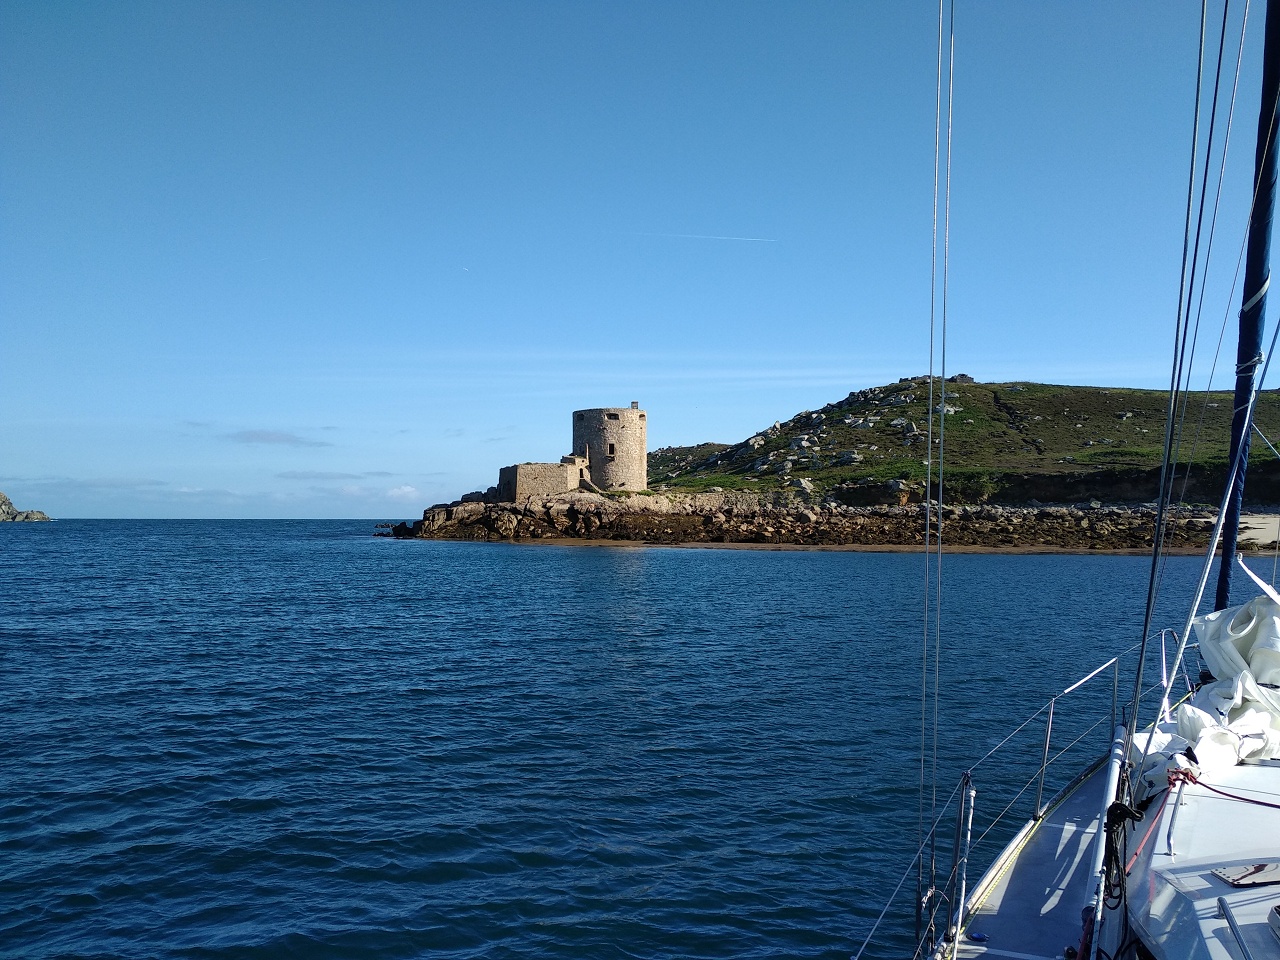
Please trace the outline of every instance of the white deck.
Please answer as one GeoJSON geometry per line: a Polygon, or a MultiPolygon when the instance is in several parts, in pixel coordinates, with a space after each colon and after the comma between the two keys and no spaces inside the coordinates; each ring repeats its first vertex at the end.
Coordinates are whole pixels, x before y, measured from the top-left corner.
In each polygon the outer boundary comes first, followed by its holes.
{"type": "MultiPolygon", "coordinates": [[[[1160,960],[1236,960],[1242,954],[1216,904],[1219,896],[1229,901],[1254,960],[1280,960],[1280,941],[1267,926],[1267,912],[1280,901],[1280,885],[1235,889],[1211,874],[1212,868],[1280,860],[1280,811],[1224,798],[1197,786],[1188,786],[1177,804],[1149,812],[1160,816],[1130,875],[1130,909],[1134,929],[1160,960]]],[[[1093,879],[1089,874],[1103,797],[1106,768],[1100,768],[1064,797],[1023,839],[1015,841],[981,882],[970,901],[972,914],[955,955],[959,958],[1007,958],[1011,960],[1061,960],[1066,946],[1079,947],[1082,909],[1090,900],[1093,879]],[[973,934],[986,934],[985,943],[970,940],[973,934]]],[[[1215,786],[1270,803],[1280,803],[1280,761],[1240,765],[1214,778],[1215,786]]],[[[1132,854],[1151,823],[1134,824],[1129,846],[1132,854]]]]}
{"type": "Polygon", "coordinates": [[[1090,870],[1094,840],[1097,834],[1106,778],[1105,766],[1099,768],[1050,810],[1007,860],[1004,856],[975,890],[972,915],[957,952],[958,958],[1011,958],[1015,960],[1052,960],[1063,957],[1064,948],[1081,944],[1081,911],[1090,896],[1090,870]],[[985,934],[988,939],[981,944],[967,939],[972,934],[985,934]]]}
{"type": "MultiPolygon", "coordinates": [[[[1244,940],[1255,960],[1280,959],[1280,941],[1268,926],[1267,913],[1280,902],[1280,885],[1233,887],[1212,873],[1216,867],[1242,867],[1280,860],[1280,810],[1218,795],[1200,785],[1187,785],[1180,798],[1176,792],[1159,812],[1159,822],[1129,877],[1131,920],[1155,956],[1169,960],[1236,960],[1242,952],[1218,906],[1218,897],[1226,900],[1234,914],[1244,940]]],[[[1274,804],[1280,803],[1280,760],[1242,764],[1203,780],[1238,797],[1274,804]]],[[[1130,849],[1135,848],[1146,825],[1136,825],[1130,849]]]]}

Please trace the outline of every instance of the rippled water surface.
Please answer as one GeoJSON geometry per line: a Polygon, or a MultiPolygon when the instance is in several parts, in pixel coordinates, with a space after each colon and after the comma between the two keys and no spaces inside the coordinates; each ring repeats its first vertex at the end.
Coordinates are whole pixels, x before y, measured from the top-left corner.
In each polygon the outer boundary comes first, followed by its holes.
{"type": "MultiPolygon", "coordinates": [[[[922,560],[916,555],[400,542],[372,538],[368,522],[69,521],[0,525],[0,955],[112,957],[846,957],[855,952],[914,850],[917,816],[922,560]]],[[[1137,638],[1147,561],[1139,557],[947,557],[943,763],[949,777],[1065,684],[1137,638]]],[[[910,890],[872,956],[910,955],[910,890]]],[[[1177,560],[1169,578],[1189,580],[1196,561],[1177,560]]]]}

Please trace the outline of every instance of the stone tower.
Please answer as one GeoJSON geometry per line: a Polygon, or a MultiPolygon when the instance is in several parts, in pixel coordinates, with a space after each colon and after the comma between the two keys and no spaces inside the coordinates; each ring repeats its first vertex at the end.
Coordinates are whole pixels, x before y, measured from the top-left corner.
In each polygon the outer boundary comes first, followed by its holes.
{"type": "Polygon", "coordinates": [[[573,455],[588,457],[591,482],[602,490],[623,490],[638,491],[647,489],[647,456],[646,413],[640,410],[637,402],[632,402],[629,408],[599,408],[573,411],[573,455]]]}

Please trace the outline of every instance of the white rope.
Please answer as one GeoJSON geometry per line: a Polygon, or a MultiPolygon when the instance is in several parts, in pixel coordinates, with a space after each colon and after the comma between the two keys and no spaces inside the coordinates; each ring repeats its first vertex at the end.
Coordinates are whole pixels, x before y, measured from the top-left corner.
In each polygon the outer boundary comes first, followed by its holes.
{"type": "Polygon", "coordinates": [[[1269,273],[1257,293],[1241,308],[1241,313],[1247,312],[1258,303],[1261,299],[1265,297],[1269,288],[1270,278],[1269,273]]]}
{"type": "Polygon", "coordinates": [[[1280,604],[1280,596],[1274,588],[1255,574],[1245,563],[1241,556],[1237,554],[1236,559],[1239,566],[1254,583],[1275,603],[1280,604]]]}
{"type": "Polygon", "coordinates": [[[1260,352],[1251,358],[1243,363],[1237,364],[1236,369],[1237,376],[1249,374],[1256,370],[1265,358],[1264,354],[1260,352]]]}

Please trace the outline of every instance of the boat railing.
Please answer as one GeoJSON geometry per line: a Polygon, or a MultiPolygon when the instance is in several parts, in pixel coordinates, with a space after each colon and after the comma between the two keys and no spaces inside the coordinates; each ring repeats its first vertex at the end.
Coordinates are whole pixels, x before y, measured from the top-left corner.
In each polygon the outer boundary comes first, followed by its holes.
{"type": "MultiPolygon", "coordinates": [[[[1103,663],[1050,698],[965,769],[944,801],[938,804],[915,853],[853,960],[878,955],[866,952],[878,943],[876,934],[912,875],[916,875],[916,957],[953,957],[965,927],[967,904],[980,901],[987,890],[981,882],[969,892],[968,863],[990,861],[984,880],[998,878],[1005,857],[1011,857],[1046,815],[1086,777],[1107,761],[1116,725],[1125,722],[1119,700],[1119,676],[1143,645],[1138,644],[1103,663]],[[1081,772],[1057,789],[1052,774],[1068,758],[1075,759],[1072,768],[1081,772]],[[979,792],[990,794],[994,803],[977,805],[979,792]],[[1030,769],[1025,761],[1029,754],[1039,761],[1030,769]],[[944,876],[938,862],[951,863],[944,876]],[[992,770],[989,782],[984,783],[982,773],[992,770]],[[949,845],[949,855],[938,852],[949,845]],[[1021,820],[1020,830],[1011,825],[1021,820]]],[[[1172,631],[1164,631],[1147,648],[1160,657],[1160,680],[1144,690],[1138,709],[1162,697],[1171,670],[1178,670],[1190,690],[1191,682],[1184,669],[1168,662],[1170,638],[1177,641],[1172,631]]],[[[895,949],[884,956],[902,956],[901,939],[895,949]]]]}

